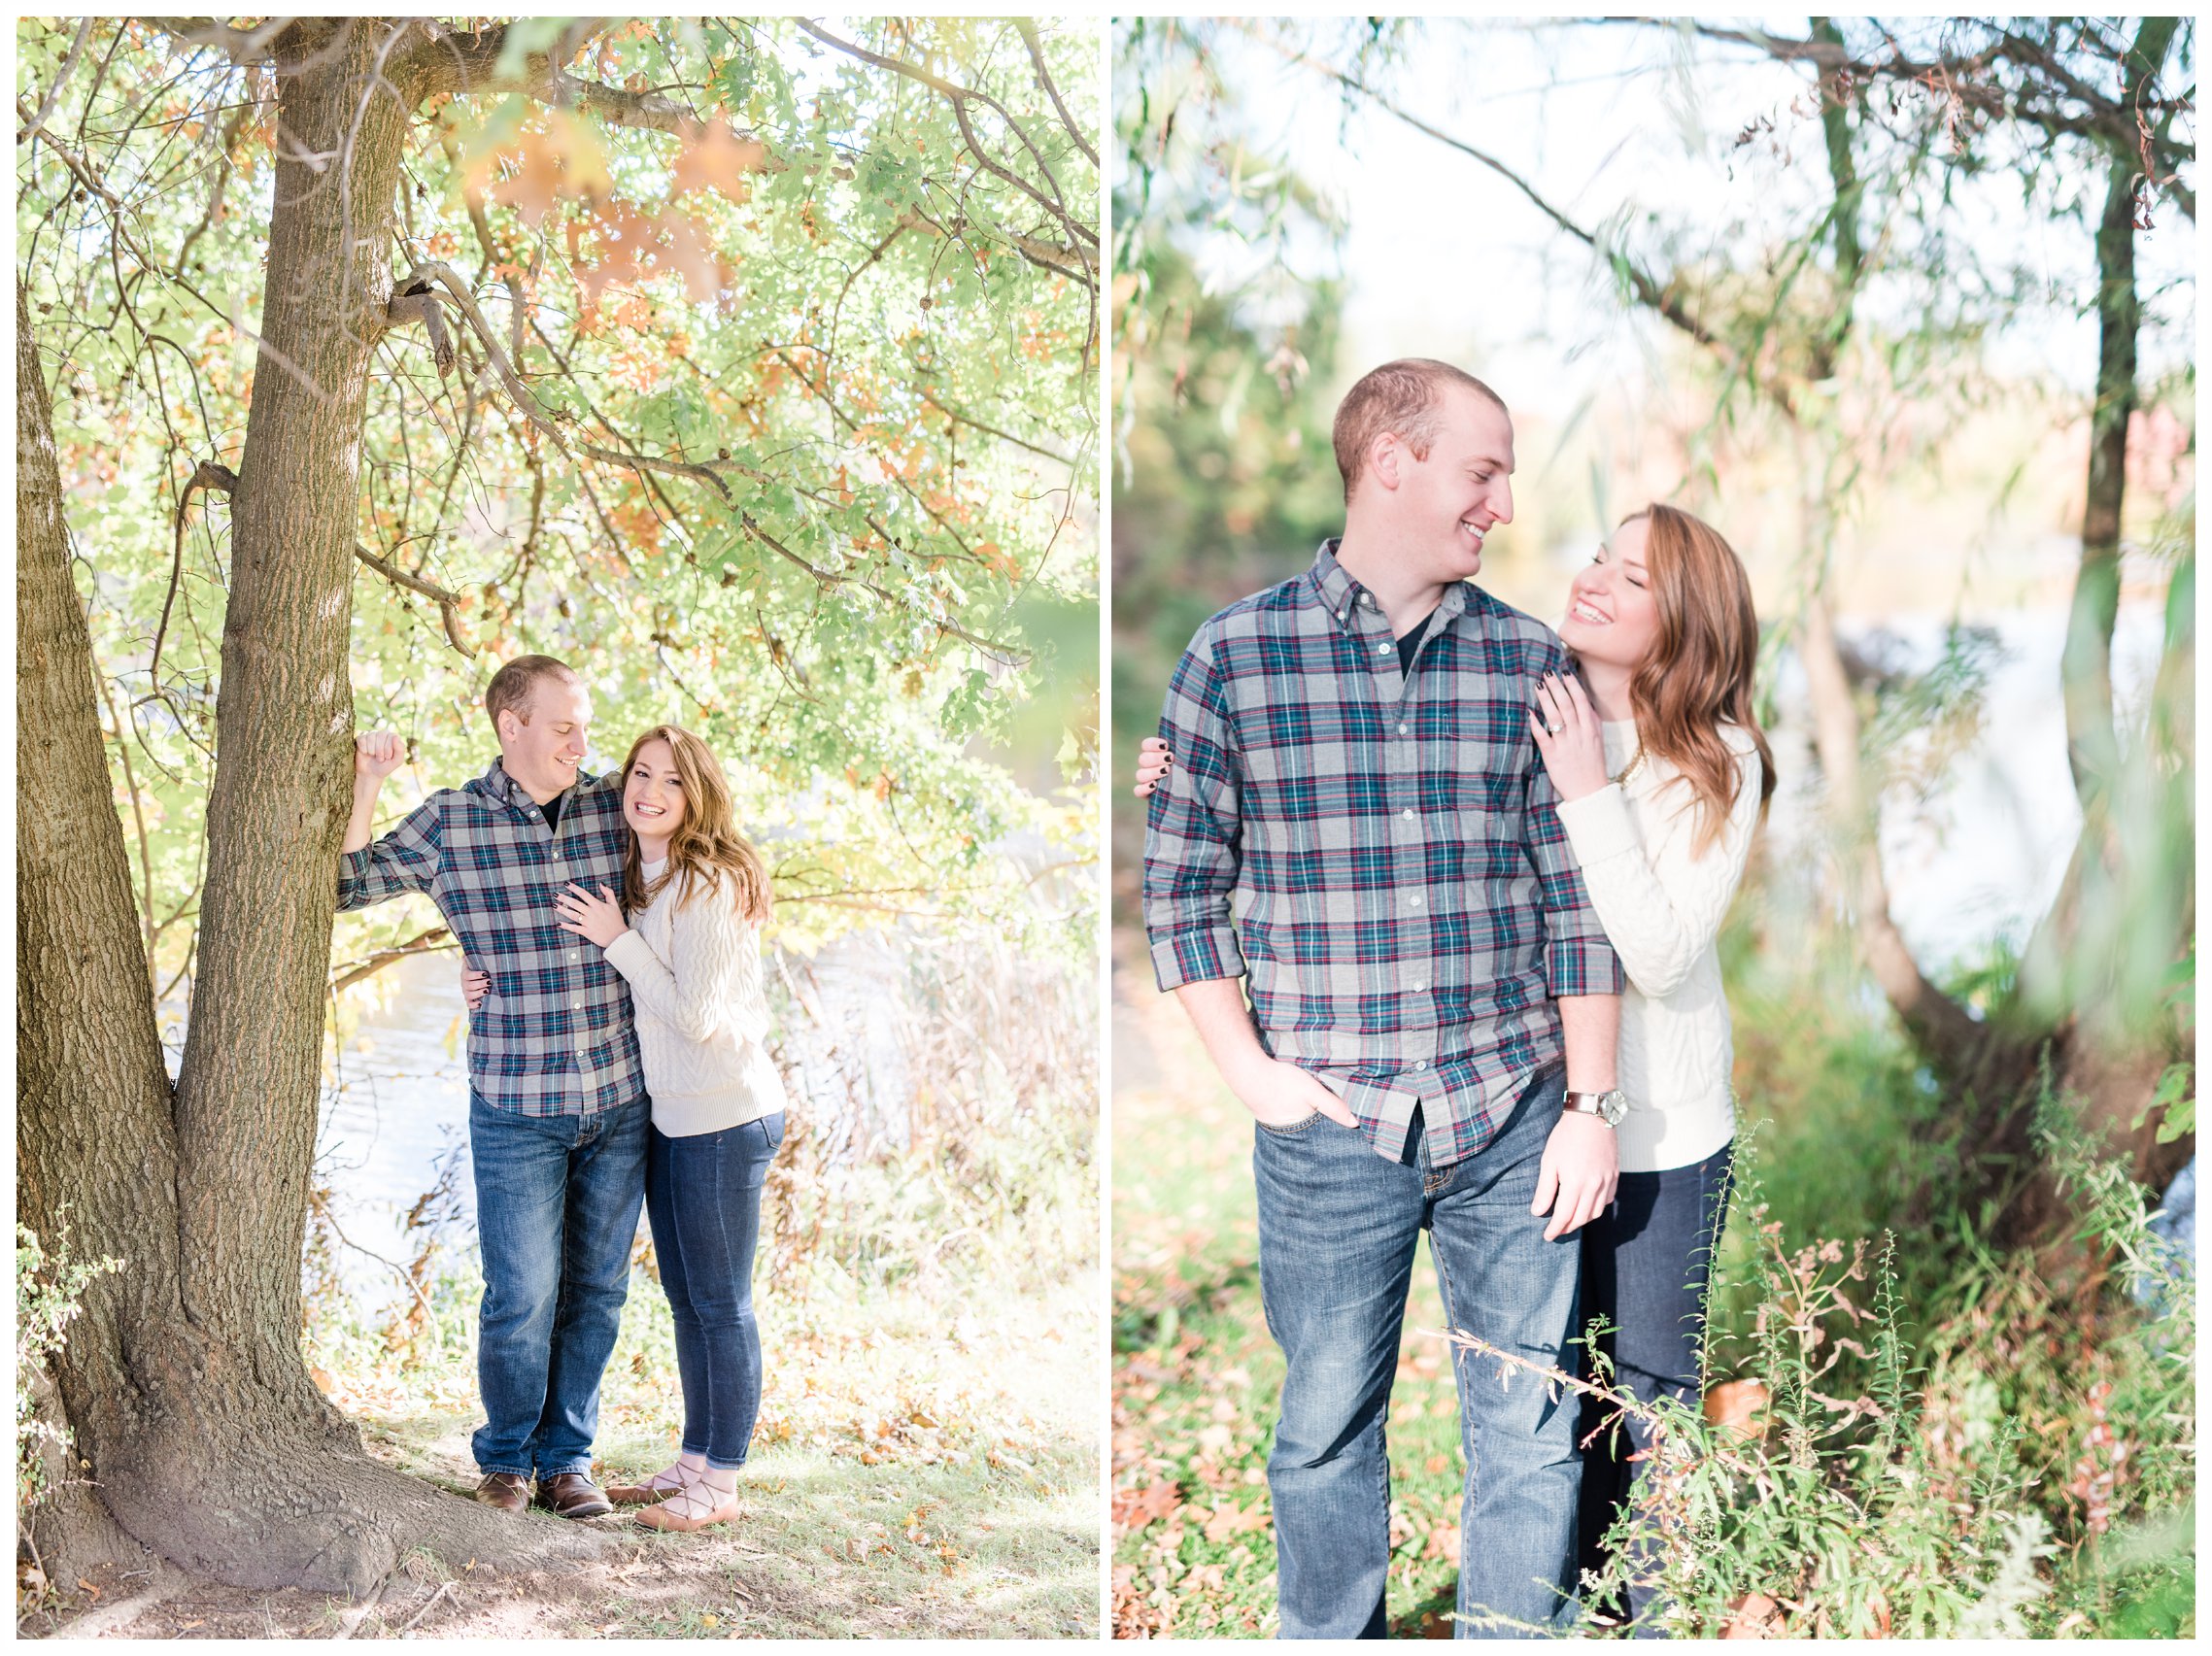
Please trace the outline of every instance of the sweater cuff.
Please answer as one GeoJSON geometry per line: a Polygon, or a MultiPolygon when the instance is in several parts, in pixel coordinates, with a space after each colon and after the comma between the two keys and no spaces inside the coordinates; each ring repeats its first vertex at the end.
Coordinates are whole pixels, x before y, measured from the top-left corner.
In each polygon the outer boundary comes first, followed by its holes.
{"type": "Polygon", "coordinates": [[[1622,789],[1616,784],[1609,784],[1597,792],[1573,801],[1560,801],[1556,811],[1580,865],[1586,868],[1621,853],[1641,849],[1638,834],[1622,789]]]}
{"type": "Polygon", "coordinates": [[[619,935],[604,951],[606,961],[628,978],[634,977],[636,971],[651,955],[651,949],[635,929],[631,929],[619,935]]]}

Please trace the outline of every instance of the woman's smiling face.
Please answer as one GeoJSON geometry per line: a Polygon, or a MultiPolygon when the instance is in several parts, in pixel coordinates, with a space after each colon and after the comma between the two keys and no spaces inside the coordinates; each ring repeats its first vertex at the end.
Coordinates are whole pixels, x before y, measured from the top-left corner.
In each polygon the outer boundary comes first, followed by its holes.
{"type": "Polygon", "coordinates": [[[1656,599],[1650,590],[1646,556],[1649,534],[1649,520],[1638,518],[1623,524],[1573,582],[1566,615],[1558,629],[1561,640],[1580,659],[1630,669],[1642,664],[1655,647],[1660,631],[1656,599]]]}
{"type": "Polygon", "coordinates": [[[641,839],[664,841],[683,824],[686,808],[681,780],[669,742],[657,738],[641,747],[633,760],[624,785],[624,814],[626,822],[641,839]]]}

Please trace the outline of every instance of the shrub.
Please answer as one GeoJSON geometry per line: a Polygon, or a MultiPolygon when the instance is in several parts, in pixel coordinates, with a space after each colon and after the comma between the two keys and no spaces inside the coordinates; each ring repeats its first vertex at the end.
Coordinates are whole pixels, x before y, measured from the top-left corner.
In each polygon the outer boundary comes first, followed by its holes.
{"type": "Polygon", "coordinates": [[[85,1263],[70,1256],[65,1219],[50,1257],[36,1233],[19,1223],[17,1227],[17,1329],[16,1349],[17,1508],[18,1520],[51,1492],[44,1464],[50,1451],[60,1451],[64,1459],[72,1444],[67,1428],[41,1417],[34,1394],[33,1376],[43,1374],[46,1362],[62,1348],[68,1325],[81,1313],[84,1291],[99,1275],[121,1270],[123,1263],[111,1257],[85,1263]]]}

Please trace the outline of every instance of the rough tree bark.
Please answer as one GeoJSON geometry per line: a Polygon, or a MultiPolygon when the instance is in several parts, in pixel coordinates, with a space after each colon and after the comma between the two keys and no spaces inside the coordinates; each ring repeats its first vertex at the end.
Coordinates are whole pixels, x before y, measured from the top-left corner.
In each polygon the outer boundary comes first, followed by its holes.
{"type": "MultiPolygon", "coordinates": [[[[369,355],[384,325],[393,202],[406,123],[418,96],[391,68],[404,20],[326,19],[291,24],[274,39],[282,93],[263,332],[237,493],[197,976],[179,1084],[168,1086],[95,710],[89,641],[70,575],[50,409],[18,287],[19,794],[18,1150],[27,1221],[51,1230],[66,1202],[78,1251],[125,1257],[127,1270],[96,1285],[57,1365],[57,1385],[91,1486],[121,1530],[185,1569],[238,1586],[366,1590],[414,1543],[495,1566],[601,1550],[603,1538],[459,1501],[365,1459],[356,1431],[316,1391],[300,1359],[300,1253],[320,1091],[320,1046],[352,721],[347,646],[369,355]]],[[[95,1526],[76,1524],[70,1537],[93,1545],[95,1526]]]]}

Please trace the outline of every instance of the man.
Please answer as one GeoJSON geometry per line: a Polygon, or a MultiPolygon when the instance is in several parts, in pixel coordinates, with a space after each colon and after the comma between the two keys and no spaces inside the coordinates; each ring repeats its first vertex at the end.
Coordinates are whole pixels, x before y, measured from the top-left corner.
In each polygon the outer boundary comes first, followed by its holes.
{"type": "Polygon", "coordinates": [[[472,1437],[480,1500],[514,1512],[534,1502],[567,1519],[601,1515],[612,1506],[589,1476],[601,1376],[616,1340],[643,1193],[649,1109],[627,985],[600,951],[561,929],[554,899],[569,883],[619,891],[626,839],[619,775],[594,779],[580,773],[592,711],[587,690],[562,661],[526,655],[499,668],[485,696],[501,754],[481,778],[434,794],[384,838],[369,844],[377,791],[403,757],[396,735],[378,731],[358,738],[354,802],[339,877],[339,909],[356,909],[414,891],[429,894],[471,963],[492,974],[491,995],[470,1019],[470,1138],[485,1285],[479,1334],[479,1376],[487,1422],[472,1437]]]}
{"type": "MultiPolygon", "coordinates": [[[[1289,1364],[1270,1468],[1283,1637],[1381,1637],[1389,1545],[1385,1420],[1418,1231],[1427,1226],[1450,1325],[1540,1366],[1561,1364],[1576,1327],[1580,1227],[1610,1204],[1616,1172],[1614,1062],[1623,975],[1582,891],[1528,726],[1539,677],[1567,663],[1551,631],[1472,586],[1486,532],[1512,516],[1513,428],[1496,393],[1452,366],[1418,358],[1385,364],[1355,385],[1336,415],[1335,448],[1346,496],[1345,529],[1302,576],[1223,610],[1202,627],[1174,672],[1162,725],[1174,763],[1149,810],[1144,908],[1158,981],[1178,995],[1226,1083],[1254,1115],[1263,1306],[1289,1364]]],[[[1456,1364],[1466,1459],[1459,1633],[1571,1623],[1578,1477],[1575,1401],[1463,1349],[1456,1364]]]]}

